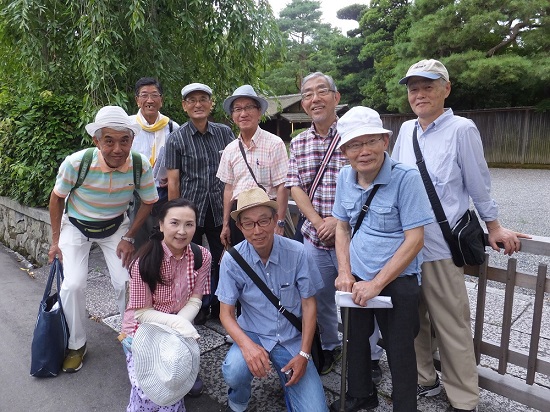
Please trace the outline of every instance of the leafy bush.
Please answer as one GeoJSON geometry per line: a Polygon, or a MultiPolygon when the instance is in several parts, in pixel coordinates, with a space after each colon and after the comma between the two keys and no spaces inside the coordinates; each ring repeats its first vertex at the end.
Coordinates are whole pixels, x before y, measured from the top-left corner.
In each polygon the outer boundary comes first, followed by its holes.
{"type": "Polygon", "coordinates": [[[10,99],[6,99],[6,92],[0,93],[0,176],[0,195],[9,197],[25,205],[33,207],[46,207],[52,190],[59,165],[67,155],[91,144],[91,140],[86,138],[82,128],[82,102],[71,96],[55,95],[50,91],[45,91],[29,97],[14,96],[10,99]]]}

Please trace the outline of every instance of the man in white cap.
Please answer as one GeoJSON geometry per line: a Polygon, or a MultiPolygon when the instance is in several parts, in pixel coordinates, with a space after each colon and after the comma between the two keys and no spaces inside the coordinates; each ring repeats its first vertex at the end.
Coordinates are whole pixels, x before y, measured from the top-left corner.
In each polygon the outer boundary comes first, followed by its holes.
{"type": "MultiPolygon", "coordinates": [[[[210,122],[208,118],[213,107],[212,89],[203,83],[191,83],[182,88],[182,107],[189,117],[189,121],[173,132],[166,141],[166,157],[165,164],[168,175],[168,196],[169,200],[181,197],[189,200],[196,204],[198,210],[196,231],[192,242],[202,245],[202,239],[205,234],[212,257],[211,281],[213,291],[216,287],[219,275],[219,263],[224,248],[220,239],[223,223],[223,196],[224,184],[216,176],[223,150],[235,138],[229,126],[218,123],[210,122]]],[[[204,324],[209,313],[214,318],[219,317],[219,306],[213,294],[203,296],[203,307],[195,319],[195,324],[204,324]]]]}
{"type": "Polygon", "coordinates": [[[50,262],[57,256],[63,262],[65,278],[61,288],[60,295],[70,334],[68,346],[69,351],[63,364],[64,372],[77,372],[82,366],[82,362],[87,350],[84,324],[87,318],[85,290],[88,272],[88,258],[92,242],[96,242],[103,251],[116,295],[118,308],[122,315],[125,308],[125,282],[129,279],[127,269],[134,251],[134,236],[147,217],[158,198],[149,161],[145,156],[138,154],[130,155],[134,135],[140,132],[140,127],[132,121],[120,106],[107,106],[99,109],[94,122],[86,125],[86,130],[92,137],[96,147],[87,165],[85,158],[87,150],[83,150],[68,156],[60,166],[49,205],[52,233],[52,243],[48,254],[50,262]],[[126,213],[135,189],[143,201],[131,225],[126,213]],[[88,170],[82,184],[74,188],[84,167],[88,170]],[[136,174],[140,176],[139,189],[136,180],[136,174]]]}
{"type": "MultiPolygon", "coordinates": [[[[374,408],[378,405],[377,390],[372,381],[370,363],[369,338],[373,331],[375,315],[383,337],[392,378],[393,394],[393,411],[409,412],[417,410],[416,381],[416,360],[413,343],[419,327],[417,307],[420,290],[420,271],[424,226],[432,221],[432,214],[419,172],[415,168],[394,162],[386,152],[392,132],[384,128],[378,112],[366,107],[354,107],[339,119],[337,126],[341,139],[339,146],[351,164],[342,168],[338,177],[333,216],[338,220],[336,228],[336,251],[339,269],[335,284],[338,290],[352,293],[353,302],[364,307],[370,299],[379,295],[392,297],[393,309],[351,309],[348,354],[348,388],[345,401],[345,412],[374,408]]],[[[340,399],[331,404],[331,411],[340,411],[340,399]]]]}
{"type": "MultiPolygon", "coordinates": [[[[139,109],[137,114],[129,117],[141,127],[140,132],[134,138],[132,150],[143,154],[148,158],[153,169],[153,174],[159,198],[152,211],[136,235],[136,240],[135,244],[136,250],[147,241],[153,227],[158,224],[158,210],[168,200],[167,175],[165,164],[165,142],[168,135],[180,126],[168,117],[160,113],[163,103],[163,88],[158,79],[150,77],[142,77],[135,83],[135,100],[139,109]]],[[[136,208],[132,209],[131,220],[135,216],[136,208]]],[[[134,205],[138,204],[140,198],[135,198],[134,205]]]]}
{"type": "MultiPolygon", "coordinates": [[[[489,242],[493,249],[498,250],[497,242],[503,242],[505,253],[510,255],[520,249],[519,237],[528,237],[502,227],[498,220],[498,205],[490,196],[490,174],[485,160],[479,131],[471,120],[454,115],[452,109],[444,109],[444,102],[451,92],[448,70],[439,60],[420,60],[411,66],[406,75],[398,82],[407,86],[408,98],[411,108],[418,118],[404,123],[401,128],[392,155],[393,159],[413,166],[417,164],[413,143],[413,131],[416,135],[421,154],[448,222],[452,228],[468,209],[471,198],[481,218],[486,224],[489,234],[489,242]]],[[[455,411],[475,411],[479,400],[478,377],[471,330],[469,301],[465,286],[463,269],[454,265],[449,248],[438,223],[434,222],[425,228],[425,245],[423,249],[422,282],[420,305],[420,331],[415,342],[418,376],[418,396],[435,396],[441,391],[440,380],[434,367],[431,331],[433,327],[439,347],[443,381],[448,398],[455,411]]]]}
{"type": "Polygon", "coordinates": [[[221,263],[219,284],[216,294],[220,302],[220,321],[235,343],[231,347],[222,366],[224,378],[229,387],[227,411],[241,412],[246,410],[251,396],[251,383],[254,377],[264,378],[273,371],[277,373],[283,387],[287,409],[294,411],[327,411],[323,387],[310,354],[316,322],[316,292],[322,285],[322,280],[314,262],[305,254],[303,245],[295,241],[275,234],[278,204],[269,198],[265,191],[260,188],[253,188],[242,192],[239,196],[236,210],[230,213],[247,240],[235,246],[236,250],[279,300],[283,307],[302,319],[302,333],[273,305],[230,253],[225,253],[221,263]],[[235,320],[235,306],[238,299],[242,304],[242,314],[235,320]]]}
{"type": "Polygon", "coordinates": [[[262,187],[271,199],[277,201],[278,207],[277,214],[281,217],[277,222],[275,233],[279,235],[284,235],[285,219],[288,202],[288,190],[284,186],[288,168],[288,158],[285,144],[280,137],[266,131],[259,127],[260,120],[267,110],[268,104],[267,100],[257,95],[251,85],[244,85],[237,88],[231,96],[225,99],[223,106],[225,111],[239,128],[240,133],[236,140],[230,143],[223,152],[217,174],[218,178],[225,183],[224,194],[224,200],[223,227],[221,235],[221,240],[224,246],[235,245],[244,239],[243,235],[230,217],[230,212],[236,209],[236,205],[239,194],[245,190],[256,187],[262,187]]]}

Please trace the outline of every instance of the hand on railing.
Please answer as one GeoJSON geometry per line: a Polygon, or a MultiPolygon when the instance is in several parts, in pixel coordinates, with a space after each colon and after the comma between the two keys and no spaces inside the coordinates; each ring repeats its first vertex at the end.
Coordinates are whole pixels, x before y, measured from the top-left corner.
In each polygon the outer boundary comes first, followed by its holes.
{"type": "Polygon", "coordinates": [[[492,226],[487,225],[488,233],[488,241],[490,246],[497,252],[503,248],[505,254],[510,256],[514,253],[520,251],[521,245],[520,238],[531,239],[529,235],[513,231],[503,227],[499,224],[492,226]]]}

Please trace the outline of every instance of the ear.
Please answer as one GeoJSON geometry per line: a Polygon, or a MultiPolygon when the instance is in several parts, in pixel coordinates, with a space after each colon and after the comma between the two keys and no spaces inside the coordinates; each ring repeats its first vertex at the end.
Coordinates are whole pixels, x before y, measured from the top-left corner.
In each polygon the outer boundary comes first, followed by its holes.
{"type": "Polygon", "coordinates": [[[340,92],[336,91],[334,94],[336,102],[336,105],[338,105],[340,101],[341,97],[341,96],[340,92]]]}
{"type": "Polygon", "coordinates": [[[99,138],[98,140],[96,136],[93,136],[93,142],[96,147],[101,150],[101,148],[99,138]]]}
{"type": "Polygon", "coordinates": [[[139,103],[139,99],[138,96],[134,96],[135,98],[136,106],[137,104],[138,108],[141,108],[139,103]]]}

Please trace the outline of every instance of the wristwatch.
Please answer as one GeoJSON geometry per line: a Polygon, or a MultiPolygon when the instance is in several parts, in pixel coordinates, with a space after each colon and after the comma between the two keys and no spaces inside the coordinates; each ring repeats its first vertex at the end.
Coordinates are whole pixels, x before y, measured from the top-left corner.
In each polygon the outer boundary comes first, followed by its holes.
{"type": "Polygon", "coordinates": [[[277,220],[277,226],[283,228],[285,227],[285,221],[283,220],[277,220]]]}
{"type": "Polygon", "coordinates": [[[310,359],[311,355],[312,354],[309,354],[303,351],[300,351],[299,354],[300,355],[307,359],[308,360],[310,359]]]}
{"type": "Polygon", "coordinates": [[[122,240],[126,241],[132,244],[134,244],[135,243],[135,239],[130,237],[122,236],[121,239],[122,240]]]}

